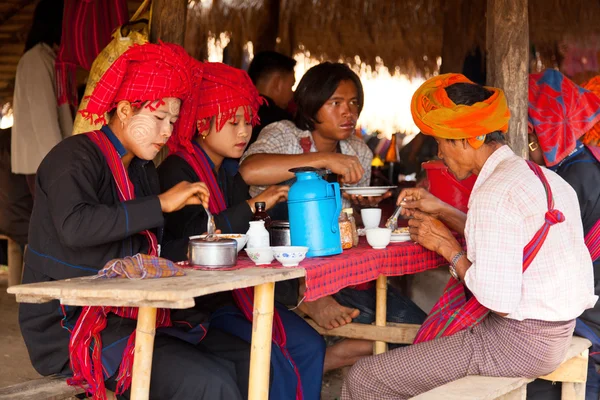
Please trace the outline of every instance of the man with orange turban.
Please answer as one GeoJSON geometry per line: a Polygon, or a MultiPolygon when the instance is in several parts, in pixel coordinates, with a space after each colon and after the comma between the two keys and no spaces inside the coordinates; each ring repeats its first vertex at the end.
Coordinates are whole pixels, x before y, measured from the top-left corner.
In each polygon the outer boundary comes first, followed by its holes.
{"type": "Polygon", "coordinates": [[[443,295],[419,330],[414,345],[361,360],[350,371],[343,386],[342,399],[406,399],[468,375],[478,375],[534,378],[551,372],[562,362],[569,345],[576,317],[597,302],[592,285],[592,262],[585,246],[577,198],[570,186],[556,174],[516,156],[505,142],[510,114],[504,94],[501,89],[480,86],[457,74],[446,74],[429,79],[414,93],[411,109],[414,121],[424,134],[434,136],[439,146],[438,155],[459,180],[475,174],[477,179],[469,201],[469,211],[465,214],[436,198],[423,189],[406,189],[399,194],[398,203],[404,206],[404,215],[413,217],[409,223],[411,239],[442,256],[450,263],[450,280],[443,295]],[[466,243],[465,251],[450,230],[464,235],[466,243]]]}
{"type": "MultiPolygon", "coordinates": [[[[53,148],[41,163],[36,180],[37,193],[30,225],[29,245],[25,255],[23,283],[44,282],[96,274],[110,260],[138,254],[158,257],[163,234],[164,213],[174,212],[189,204],[208,204],[209,193],[205,183],[182,182],[165,192],[160,192],[156,169],[151,161],[170,138],[175,120],[182,127],[195,119],[179,110],[193,95],[194,83],[200,71],[191,67],[194,60],[179,46],[163,43],[134,46],[118,58],[104,74],[94,90],[84,116],[102,121],[104,125],[100,130],[68,138],[53,148]],[[109,114],[109,121],[103,121],[105,112],[109,114]]],[[[41,375],[61,374],[73,376],[68,383],[84,386],[93,399],[105,399],[105,386],[128,398],[134,352],[133,346],[137,309],[124,307],[69,307],[53,301],[45,304],[21,304],[19,312],[20,327],[33,365],[41,375]]],[[[195,314],[179,317],[175,311],[159,309],[151,378],[151,399],[205,399],[242,400],[247,394],[249,345],[237,337],[215,329],[206,329],[208,314],[197,308],[190,310],[195,314]]],[[[167,260],[152,259],[158,266],[167,260]]]]}

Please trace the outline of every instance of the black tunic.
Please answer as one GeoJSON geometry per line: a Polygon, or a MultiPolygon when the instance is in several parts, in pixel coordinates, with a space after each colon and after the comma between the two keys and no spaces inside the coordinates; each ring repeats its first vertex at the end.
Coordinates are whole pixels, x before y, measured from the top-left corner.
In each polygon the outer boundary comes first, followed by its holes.
{"type": "MultiPolygon", "coordinates": [[[[577,194],[579,202],[584,230],[584,234],[587,234],[592,227],[600,218],[600,164],[594,157],[587,148],[585,148],[567,159],[554,170],[572,186],[577,194]]],[[[582,314],[581,319],[600,336],[600,302],[597,302],[594,308],[587,310],[582,314]]],[[[595,294],[600,296],[600,259],[595,261],[594,266],[594,278],[595,294]]]]}
{"type": "MultiPolygon", "coordinates": [[[[36,180],[36,197],[30,224],[28,249],[25,255],[25,266],[23,283],[43,282],[96,274],[110,259],[128,256],[148,250],[147,238],[137,233],[151,228],[160,236],[158,229],[163,223],[163,215],[157,194],[159,189],[158,180],[153,164],[136,159],[132,160],[129,169],[129,175],[135,188],[137,199],[123,203],[119,201],[113,177],[103,155],[96,145],[85,135],[77,135],[64,140],[52,149],[42,162],[38,170],[36,180]]],[[[67,329],[75,325],[81,307],[65,307],[67,317],[63,319],[63,312],[57,300],[42,304],[21,304],[19,311],[20,326],[34,368],[43,375],[58,373],[66,369],[68,361],[68,344],[70,335],[67,329]]],[[[108,328],[103,331],[103,342],[104,346],[130,334],[135,328],[135,321],[125,320],[118,317],[109,317],[108,328]]],[[[120,361],[119,355],[113,361],[120,361]]]]}
{"type": "MultiPolygon", "coordinates": [[[[246,233],[249,227],[249,222],[253,215],[250,207],[246,202],[249,198],[248,187],[238,172],[234,169],[221,168],[218,175],[218,181],[228,206],[226,210],[218,214],[214,215],[216,227],[224,233],[246,233]]],[[[190,205],[176,212],[171,213],[165,216],[165,228],[163,254],[166,258],[176,261],[186,260],[188,237],[205,233],[207,229],[207,215],[202,205],[190,205]]],[[[200,179],[189,164],[179,156],[171,155],[158,167],[158,174],[162,191],[167,191],[181,181],[199,182],[200,179]]]]}
{"type": "MultiPolygon", "coordinates": [[[[224,233],[246,233],[249,228],[249,222],[252,218],[253,214],[246,200],[250,199],[248,186],[241,176],[237,171],[237,163],[233,160],[225,160],[217,176],[218,182],[225,199],[228,208],[219,214],[214,215],[216,227],[224,233]]],[[[165,216],[165,227],[163,253],[164,257],[176,261],[184,260],[187,256],[187,246],[189,236],[198,235],[206,232],[207,224],[207,216],[203,206],[199,205],[190,205],[177,212],[171,213],[165,216]]],[[[199,178],[191,166],[179,156],[171,155],[157,168],[162,192],[166,191],[181,181],[200,182],[199,178]]],[[[287,281],[277,282],[275,292],[276,300],[285,305],[296,305],[298,296],[298,280],[289,280],[287,281]]]]}

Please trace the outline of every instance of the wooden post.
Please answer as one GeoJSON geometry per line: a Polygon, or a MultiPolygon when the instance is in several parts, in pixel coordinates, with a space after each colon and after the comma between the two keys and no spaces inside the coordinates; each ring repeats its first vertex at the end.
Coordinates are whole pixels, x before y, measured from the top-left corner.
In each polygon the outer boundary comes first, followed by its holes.
{"type": "Polygon", "coordinates": [[[134,360],[132,373],[131,400],[148,400],[150,391],[150,382],[154,341],[156,322],[157,309],[152,307],[139,307],[138,320],[136,330],[134,360]]]}
{"type": "MultiPolygon", "coordinates": [[[[188,0],[152,0],[150,31],[150,42],[157,43],[159,39],[165,42],[177,44],[183,47],[185,38],[188,0]]],[[[165,145],[159,152],[153,161],[157,167],[167,157],[169,149],[165,145]]]]}
{"type": "Polygon", "coordinates": [[[152,10],[150,40],[154,43],[157,43],[159,39],[165,42],[169,42],[183,46],[184,42],[186,28],[187,0],[152,0],[152,10]]]}
{"type": "Polygon", "coordinates": [[[264,4],[263,9],[265,13],[264,18],[266,23],[258,25],[257,39],[255,44],[254,42],[254,54],[263,51],[274,51],[276,47],[276,42],[279,31],[280,0],[264,0],[264,4]]]}
{"type": "Polygon", "coordinates": [[[249,400],[264,400],[268,399],[269,389],[270,363],[272,342],[272,332],[274,308],[274,283],[270,282],[255,286],[254,297],[254,307],[250,362],[249,383],[249,400]]]}
{"type": "MultiPolygon", "coordinates": [[[[379,275],[376,282],[376,315],[375,326],[386,326],[387,320],[387,277],[383,275],[379,275]]],[[[375,355],[384,353],[387,349],[387,343],[380,341],[376,341],[374,347],[374,353],[375,355]]]]}
{"type": "Polygon", "coordinates": [[[527,116],[528,106],[528,74],[529,52],[528,0],[487,0],[487,78],[488,85],[501,88],[505,92],[511,113],[508,136],[508,143],[516,154],[525,158],[528,157],[527,116]]]}
{"type": "Polygon", "coordinates": [[[8,280],[8,287],[20,284],[22,279],[23,265],[23,252],[19,244],[9,237],[0,234],[0,240],[3,239],[7,240],[7,244],[8,272],[9,273],[8,280]]]}

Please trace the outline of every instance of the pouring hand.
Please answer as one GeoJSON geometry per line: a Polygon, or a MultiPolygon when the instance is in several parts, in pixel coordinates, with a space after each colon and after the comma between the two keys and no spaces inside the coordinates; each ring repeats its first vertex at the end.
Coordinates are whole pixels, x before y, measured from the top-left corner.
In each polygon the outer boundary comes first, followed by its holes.
{"type": "Polygon", "coordinates": [[[374,207],[378,205],[382,201],[392,196],[392,192],[389,191],[380,196],[369,196],[367,197],[355,195],[350,195],[346,193],[342,193],[344,198],[350,200],[353,204],[358,205],[364,207],[374,207]]]}
{"type": "Polygon", "coordinates": [[[325,153],[324,155],[326,164],[326,168],[330,170],[341,178],[341,183],[346,184],[354,184],[360,181],[365,172],[357,156],[352,156],[336,153],[325,153]]]}
{"type": "Polygon", "coordinates": [[[287,200],[289,190],[289,186],[270,186],[257,196],[247,201],[252,211],[255,212],[255,208],[254,206],[256,202],[264,202],[266,205],[266,209],[268,210],[272,208],[279,203],[287,200]]]}

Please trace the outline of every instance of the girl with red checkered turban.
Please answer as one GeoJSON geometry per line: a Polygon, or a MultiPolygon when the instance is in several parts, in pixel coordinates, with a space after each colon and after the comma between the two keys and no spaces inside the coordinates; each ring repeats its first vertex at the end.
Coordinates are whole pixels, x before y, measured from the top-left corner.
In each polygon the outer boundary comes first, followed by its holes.
{"type": "MultiPolygon", "coordinates": [[[[268,209],[287,198],[288,186],[272,186],[255,198],[250,198],[247,185],[238,172],[238,160],[246,148],[252,132],[252,126],[258,123],[258,109],[263,100],[245,72],[220,63],[204,63],[202,79],[197,86],[198,94],[196,103],[189,103],[182,108],[187,112],[191,109],[196,118],[196,130],[176,130],[172,139],[168,144],[174,153],[165,160],[158,169],[162,188],[166,190],[184,180],[205,182],[211,193],[209,208],[214,215],[216,227],[224,233],[245,233],[253,216],[255,204],[263,201],[268,209]]],[[[274,373],[270,394],[271,398],[302,399],[319,399],[324,356],[323,340],[305,322],[284,307],[277,307],[274,317],[272,365],[274,373]]],[[[178,261],[186,258],[187,237],[204,233],[207,227],[207,215],[202,206],[188,206],[178,212],[166,216],[164,255],[168,258],[178,261]]],[[[246,340],[251,338],[252,304],[253,290],[237,290],[232,293],[238,308],[230,307],[216,311],[211,317],[211,325],[246,340]]],[[[286,297],[279,300],[296,305],[298,292],[297,287],[286,291],[286,297]]]]}

